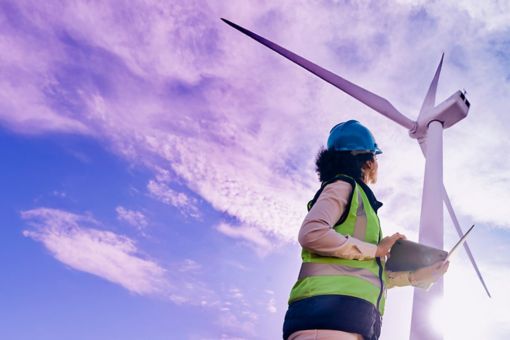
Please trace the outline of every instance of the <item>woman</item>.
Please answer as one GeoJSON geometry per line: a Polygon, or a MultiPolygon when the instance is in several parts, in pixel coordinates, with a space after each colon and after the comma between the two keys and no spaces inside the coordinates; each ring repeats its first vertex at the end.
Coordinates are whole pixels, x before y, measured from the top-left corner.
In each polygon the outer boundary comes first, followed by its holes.
{"type": "Polygon", "coordinates": [[[382,153],[369,130],[354,119],[337,125],[331,130],[326,149],[322,150],[317,157],[316,170],[323,185],[308,205],[309,211],[299,231],[299,241],[303,248],[302,253],[303,263],[296,283],[292,289],[283,329],[283,337],[287,340],[379,339],[387,288],[410,285],[427,288],[447,271],[448,263],[440,263],[412,272],[387,272],[384,267],[384,261],[394,243],[405,236],[399,233],[383,238],[377,211],[382,205],[367,185],[376,182],[378,167],[376,155],[382,153]]]}

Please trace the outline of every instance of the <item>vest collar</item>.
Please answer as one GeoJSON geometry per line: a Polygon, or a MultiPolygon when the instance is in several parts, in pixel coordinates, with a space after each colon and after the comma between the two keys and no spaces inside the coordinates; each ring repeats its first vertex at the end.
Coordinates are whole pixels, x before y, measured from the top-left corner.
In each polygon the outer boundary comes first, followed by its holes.
{"type": "Polygon", "coordinates": [[[378,209],[383,206],[383,203],[377,200],[374,194],[367,184],[360,180],[356,179],[357,184],[359,184],[362,188],[366,195],[369,201],[371,206],[377,214],[378,209]]]}

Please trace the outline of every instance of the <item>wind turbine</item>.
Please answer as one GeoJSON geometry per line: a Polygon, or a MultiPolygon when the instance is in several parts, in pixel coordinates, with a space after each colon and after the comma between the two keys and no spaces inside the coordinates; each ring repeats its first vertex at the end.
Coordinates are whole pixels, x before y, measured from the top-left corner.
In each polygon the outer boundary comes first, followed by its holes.
{"type": "MultiPolygon", "coordinates": [[[[426,159],[419,232],[419,242],[436,248],[443,249],[443,200],[460,238],[463,234],[443,183],[443,131],[466,117],[469,110],[470,104],[463,92],[458,91],[436,106],[435,99],[438,81],[444,56],[443,54],[427,93],[416,121],[411,120],[400,112],[387,100],[321,67],[298,55],[230,21],[222,18],[224,22],[307,70],[351,96],[400,125],[408,129],[410,137],[417,140],[426,159]]],[[[443,282],[441,278],[428,292],[418,289],[414,289],[410,339],[426,340],[437,339],[442,339],[442,335],[434,331],[427,321],[431,306],[435,299],[443,297],[443,282]]],[[[480,281],[490,298],[490,294],[466,241],[463,245],[480,281]]]]}

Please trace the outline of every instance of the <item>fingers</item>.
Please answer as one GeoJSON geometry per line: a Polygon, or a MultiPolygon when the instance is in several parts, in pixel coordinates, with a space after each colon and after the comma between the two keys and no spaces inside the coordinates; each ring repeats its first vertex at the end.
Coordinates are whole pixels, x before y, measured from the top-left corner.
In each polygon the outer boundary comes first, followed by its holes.
{"type": "Polygon", "coordinates": [[[400,239],[406,239],[404,235],[399,233],[396,233],[391,236],[390,237],[391,242],[390,244],[390,248],[400,239]]]}
{"type": "Polygon", "coordinates": [[[433,264],[432,263],[432,267],[436,268],[434,269],[439,269],[444,267],[448,268],[449,264],[449,261],[445,261],[441,260],[437,262],[433,264]]]}
{"type": "Polygon", "coordinates": [[[448,269],[449,265],[449,261],[439,261],[427,267],[424,267],[417,270],[412,274],[412,282],[423,282],[427,281],[432,282],[436,282],[441,276],[445,274],[448,269]]]}
{"type": "Polygon", "coordinates": [[[393,239],[395,239],[395,241],[399,239],[406,239],[406,236],[397,232],[397,233],[394,234],[390,237],[393,239]]]}
{"type": "Polygon", "coordinates": [[[441,275],[447,272],[447,271],[449,267],[449,261],[440,261],[432,265],[434,271],[435,271],[441,274],[441,275]]]}
{"type": "Polygon", "coordinates": [[[447,262],[444,262],[441,268],[441,270],[443,274],[446,273],[449,267],[449,261],[445,261],[447,262]]]}
{"type": "Polygon", "coordinates": [[[396,233],[390,236],[384,237],[378,245],[378,249],[376,253],[377,257],[388,256],[389,256],[390,251],[393,246],[397,240],[402,239],[406,239],[405,235],[398,233],[396,233]]]}

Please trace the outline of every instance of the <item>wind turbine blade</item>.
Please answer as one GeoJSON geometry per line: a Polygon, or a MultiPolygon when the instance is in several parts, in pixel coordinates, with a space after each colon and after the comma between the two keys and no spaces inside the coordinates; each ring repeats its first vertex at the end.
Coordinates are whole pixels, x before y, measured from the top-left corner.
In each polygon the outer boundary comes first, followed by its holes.
{"type": "MultiPolygon", "coordinates": [[[[451,218],[459,237],[462,237],[463,233],[452,206],[447,193],[446,189],[443,184],[443,198],[451,218]]],[[[485,282],[478,267],[466,240],[463,245],[480,281],[484,288],[488,296],[491,297],[491,295],[485,282]]]]}
{"type": "Polygon", "coordinates": [[[441,70],[444,57],[444,52],[441,57],[441,59],[429,88],[423,103],[420,112],[418,120],[422,115],[424,111],[425,112],[435,106],[435,100],[437,89],[438,82],[441,70]]]}
{"type": "MultiPolygon", "coordinates": [[[[452,206],[447,192],[443,182],[442,191],[443,189],[443,199],[446,206],[455,228],[459,236],[462,237],[463,233],[458,220],[452,206]]],[[[466,252],[470,261],[473,266],[478,277],[488,296],[491,297],[491,295],[485,282],[473,256],[470,249],[467,240],[463,245],[466,252]]],[[[419,143],[421,149],[424,156],[426,155],[425,148],[425,143],[419,143]]]]}
{"type": "Polygon", "coordinates": [[[373,109],[406,128],[409,130],[414,130],[416,123],[401,113],[387,100],[321,67],[298,55],[260,36],[228,20],[221,18],[224,22],[245,34],[281,55],[295,63],[329,83],[373,109]]]}

